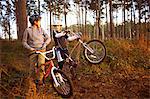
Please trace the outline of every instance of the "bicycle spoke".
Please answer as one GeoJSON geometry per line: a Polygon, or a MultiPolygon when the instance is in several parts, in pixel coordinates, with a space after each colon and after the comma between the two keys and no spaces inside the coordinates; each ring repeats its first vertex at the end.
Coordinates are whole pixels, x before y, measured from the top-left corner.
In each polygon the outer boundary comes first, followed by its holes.
{"type": "Polygon", "coordinates": [[[70,89],[69,90],[69,85],[64,82],[65,83],[59,82],[60,86],[56,87],[58,90],[61,90],[59,91],[66,95],[68,94],[70,89]],[[68,86],[67,87],[67,85],[68,85],[68,86]]]}
{"type": "Polygon", "coordinates": [[[91,53],[92,52],[87,49],[84,50],[84,54],[87,60],[91,62],[92,63],[98,63],[102,61],[104,59],[105,55],[106,51],[105,53],[106,50],[104,46],[101,42],[97,40],[92,40],[94,41],[89,41],[91,42],[87,43],[88,47],[91,47],[88,49],[92,49],[94,51],[91,53]]]}
{"type": "Polygon", "coordinates": [[[69,92],[69,88],[68,90],[66,86],[66,89],[64,84],[62,87],[62,90],[64,94],[68,94],[69,92]]]}
{"type": "MultiPolygon", "coordinates": [[[[63,97],[70,97],[68,96],[72,95],[72,87],[70,82],[66,76],[67,75],[63,75],[65,74],[61,72],[55,72],[54,74],[58,83],[59,83],[59,86],[56,86],[54,80],[53,82],[53,86],[58,93],[59,94],[63,97]]],[[[58,71],[60,71],[59,69],[58,71]]]]}

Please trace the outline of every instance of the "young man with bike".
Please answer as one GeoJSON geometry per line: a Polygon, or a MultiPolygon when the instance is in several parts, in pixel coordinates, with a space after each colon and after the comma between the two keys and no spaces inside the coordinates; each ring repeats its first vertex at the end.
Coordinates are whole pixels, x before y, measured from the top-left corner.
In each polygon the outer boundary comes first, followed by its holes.
{"type": "MultiPolygon", "coordinates": [[[[28,28],[24,31],[23,40],[22,39],[23,46],[29,50],[31,52],[29,53],[34,53],[36,51],[46,51],[46,46],[50,43],[51,39],[50,38],[41,27],[41,18],[40,16],[35,14],[35,15],[30,16],[29,20],[32,26],[28,28]]],[[[36,76],[36,84],[43,84],[42,79],[43,81],[44,71],[45,73],[44,69],[44,66],[41,65],[45,63],[45,58],[41,55],[36,54],[32,54],[32,56],[31,54],[29,58],[30,60],[30,69],[31,71],[30,76],[34,77],[36,76]],[[38,68],[40,68],[39,72],[38,70],[38,74],[39,75],[35,75],[35,70],[38,68]]]]}
{"type": "MultiPolygon", "coordinates": [[[[57,47],[56,54],[58,63],[59,69],[62,69],[67,57],[68,57],[69,53],[68,54],[67,44],[66,46],[67,42],[66,44],[67,41],[72,41],[80,38],[80,35],[75,35],[71,36],[66,33],[69,31],[62,31],[62,24],[59,22],[56,23],[52,26],[54,27],[53,34],[53,38],[55,43],[56,49],[57,47]]],[[[76,65],[78,65],[74,63],[70,63],[75,66],[76,65]]]]}

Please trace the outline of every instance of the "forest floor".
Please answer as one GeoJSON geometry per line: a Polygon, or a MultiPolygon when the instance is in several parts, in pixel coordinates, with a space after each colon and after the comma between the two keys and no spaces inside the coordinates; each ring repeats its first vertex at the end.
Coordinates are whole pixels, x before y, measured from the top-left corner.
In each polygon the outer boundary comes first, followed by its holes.
{"type": "MultiPolygon", "coordinates": [[[[122,41],[115,40],[105,41],[105,45],[107,50],[107,55],[104,60],[101,64],[94,65],[89,63],[84,59],[81,54],[80,60],[76,69],[77,77],[72,81],[74,89],[73,96],[70,97],[70,99],[127,99],[150,99],[150,52],[146,48],[142,48],[135,42],[122,40],[122,41]]],[[[0,42],[1,46],[1,50],[0,54],[1,58],[0,66],[1,74],[1,99],[58,99],[62,99],[51,87],[49,91],[43,90],[39,92],[41,93],[36,93],[35,85],[30,78],[28,78],[29,69],[29,64],[25,49],[22,47],[21,43],[17,41],[12,41],[10,42],[2,40],[0,42]]],[[[69,75],[66,71],[64,66],[64,71],[69,75]]]]}

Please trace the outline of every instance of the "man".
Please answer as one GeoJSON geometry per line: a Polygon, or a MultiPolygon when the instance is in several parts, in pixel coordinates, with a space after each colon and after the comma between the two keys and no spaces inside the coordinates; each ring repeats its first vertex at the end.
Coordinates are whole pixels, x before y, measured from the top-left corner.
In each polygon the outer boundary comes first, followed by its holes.
{"type": "Polygon", "coordinates": [[[75,35],[71,36],[67,34],[67,31],[62,31],[62,24],[59,22],[53,25],[54,28],[53,35],[53,36],[55,43],[56,49],[57,47],[56,54],[58,63],[59,69],[62,69],[64,64],[67,57],[66,54],[68,55],[67,43],[65,42],[70,41],[72,41],[80,38],[80,35],[75,35]]]}
{"type": "MultiPolygon", "coordinates": [[[[40,51],[46,51],[46,46],[50,43],[51,39],[50,38],[41,27],[41,17],[38,15],[33,15],[31,16],[30,16],[29,20],[32,26],[28,28],[24,31],[23,40],[22,39],[23,46],[29,50],[30,52],[31,53],[32,53],[39,50],[40,51]]],[[[40,70],[36,76],[36,84],[43,84],[43,77],[45,72],[44,70],[44,66],[41,65],[45,63],[45,58],[41,55],[35,54],[33,54],[29,57],[30,61],[30,68],[31,72],[30,75],[33,76],[33,72],[35,77],[35,70],[38,68],[40,68],[40,70]]]]}

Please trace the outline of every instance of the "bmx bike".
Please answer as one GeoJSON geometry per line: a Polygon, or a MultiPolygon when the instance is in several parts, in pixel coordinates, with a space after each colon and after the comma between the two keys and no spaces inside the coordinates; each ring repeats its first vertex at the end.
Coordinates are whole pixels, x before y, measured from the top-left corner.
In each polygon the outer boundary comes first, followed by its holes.
{"type": "MultiPolygon", "coordinates": [[[[52,86],[56,92],[64,98],[66,98],[70,97],[73,93],[73,89],[72,84],[70,80],[63,71],[62,71],[55,67],[53,61],[51,60],[55,59],[55,47],[51,48],[53,49],[44,52],[38,51],[37,51],[34,53],[31,54],[40,54],[47,60],[45,64],[42,64],[42,66],[45,66],[45,71],[43,79],[44,84],[46,84],[47,80],[52,83],[52,86]],[[52,53],[52,57],[50,58],[45,55],[49,53],[52,53]],[[52,79],[48,79],[49,75],[51,78],[52,79]]],[[[40,65],[36,71],[36,73],[38,73],[40,69],[40,65]]]]}

